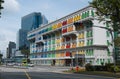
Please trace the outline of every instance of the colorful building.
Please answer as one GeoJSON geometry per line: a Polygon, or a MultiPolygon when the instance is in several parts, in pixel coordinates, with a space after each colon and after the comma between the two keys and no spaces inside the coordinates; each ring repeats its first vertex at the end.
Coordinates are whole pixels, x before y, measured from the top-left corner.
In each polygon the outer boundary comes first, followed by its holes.
{"type": "Polygon", "coordinates": [[[78,65],[83,66],[87,63],[90,63],[94,65],[99,65],[113,62],[112,53],[112,47],[110,46],[111,40],[110,32],[102,28],[97,28],[100,26],[105,27],[109,27],[109,25],[104,23],[105,22],[100,22],[96,19],[97,17],[95,13],[95,9],[89,6],[82,9],[68,15],[57,20],[40,27],[37,29],[33,30],[28,33],[27,38],[30,42],[30,59],[34,64],[41,65],[51,65],[51,64],[63,66],[78,65]],[[78,22],[80,23],[76,25],[74,24],[78,22]]]}

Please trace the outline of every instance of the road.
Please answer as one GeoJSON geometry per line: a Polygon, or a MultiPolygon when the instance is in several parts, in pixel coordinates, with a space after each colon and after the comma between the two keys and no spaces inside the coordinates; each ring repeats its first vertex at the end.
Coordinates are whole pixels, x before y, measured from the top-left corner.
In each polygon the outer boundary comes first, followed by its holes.
{"type": "Polygon", "coordinates": [[[3,68],[5,67],[1,68],[0,66],[1,72],[0,74],[1,78],[0,79],[114,79],[114,78],[99,76],[93,76],[89,75],[75,74],[71,74],[59,72],[60,71],[55,72],[56,68],[55,70],[52,70],[55,68],[51,69],[53,68],[50,68],[45,67],[41,68],[41,70],[35,72],[36,68],[37,69],[36,67],[34,71],[34,68],[28,69],[22,69],[8,68],[3,68]]]}

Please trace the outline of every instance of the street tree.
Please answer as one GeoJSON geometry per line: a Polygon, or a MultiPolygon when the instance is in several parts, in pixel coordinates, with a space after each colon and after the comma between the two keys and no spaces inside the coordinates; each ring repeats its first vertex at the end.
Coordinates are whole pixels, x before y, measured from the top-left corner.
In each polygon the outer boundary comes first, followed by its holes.
{"type": "MultiPolygon", "coordinates": [[[[94,1],[90,2],[90,5],[94,8],[96,8],[96,13],[99,17],[97,18],[101,21],[105,20],[105,18],[109,18],[111,20],[105,22],[108,23],[109,23],[113,29],[113,32],[115,33],[119,33],[120,29],[120,0],[92,0],[94,1]]],[[[114,39],[115,37],[114,43],[115,41],[115,46],[118,45],[116,46],[120,45],[120,42],[117,41],[120,40],[120,38],[118,37],[114,34],[114,39]]]]}
{"type": "Polygon", "coordinates": [[[1,14],[1,9],[3,9],[2,3],[4,3],[4,0],[0,0],[0,16],[1,14]]]}
{"type": "Polygon", "coordinates": [[[0,50],[0,65],[2,61],[3,53],[2,55],[0,50]]]}
{"type": "Polygon", "coordinates": [[[105,20],[105,18],[103,17],[107,16],[105,17],[109,17],[110,21],[108,22],[111,23],[112,27],[114,31],[119,31],[120,29],[120,0],[92,0],[94,1],[90,2],[90,5],[95,8],[96,8],[97,12],[96,13],[99,17],[100,20],[105,20]]]}
{"type": "Polygon", "coordinates": [[[0,58],[1,60],[3,55],[1,54],[0,54],[0,58]]]}
{"type": "MultiPolygon", "coordinates": [[[[96,14],[98,15],[98,19],[101,21],[105,21],[107,25],[108,24],[111,25],[107,27],[107,28],[112,30],[114,34],[113,35],[113,39],[112,39],[114,43],[114,49],[115,51],[113,51],[114,53],[114,58],[116,63],[116,56],[115,58],[116,55],[116,49],[115,48],[119,48],[120,46],[120,37],[118,35],[120,32],[120,0],[92,0],[94,1],[90,2],[90,5],[94,8],[96,9],[96,14]]],[[[114,65],[115,67],[115,62],[114,65]]]]}
{"type": "Polygon", "coordinates": [[[25,56],[27,60],[26,60],[28,64],[30,62],[29,55],[30,55],[30,51],[29,47],[28,47],[25,45],[24,45],[20,47],[21,53],[25,56]]]}
{"type": "Polygon", "coordinates": [[[25,45],[24,45],[20,47],[21,53],[27,58],[28,58],[30,54],[30,50],[29,47],[28,47],[25,45]]]}
{"type": "Polygon", "coordinates": [[[114,43],[116,47],[120,47],[120,37],[118,37],[114,39],[114,43]]]}

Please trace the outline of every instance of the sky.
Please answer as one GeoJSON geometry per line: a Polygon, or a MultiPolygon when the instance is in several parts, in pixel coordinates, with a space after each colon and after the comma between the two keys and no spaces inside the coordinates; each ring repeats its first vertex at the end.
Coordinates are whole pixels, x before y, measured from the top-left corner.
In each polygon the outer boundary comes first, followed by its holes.
{"type": "Polygon", "coordinates": [[[8,47],[9,40],[10,41],[16,42],[17,32],[21,27],[21,18],[24,16],[33,12],[40,12],[44,15],[45,15],[49,22],[50,22],[65,16],[76,11],[81,9],[89,5],[89,2],[93,0],[3,0],[5,1],[3,5],[4,9],[2,10],[2,14],[0,20],[0,49],[4,55],[5,57],[6,53],[5,55],[6,51],[7,46],[8,47]]]}

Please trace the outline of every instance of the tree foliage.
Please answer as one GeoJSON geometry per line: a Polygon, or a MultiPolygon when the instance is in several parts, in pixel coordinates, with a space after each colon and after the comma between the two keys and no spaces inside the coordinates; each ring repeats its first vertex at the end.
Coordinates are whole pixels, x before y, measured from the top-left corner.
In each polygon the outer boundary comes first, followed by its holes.
{"type": "Polygon", "coordinates": [[[28,47],[25,45],[24,45],[20,47],[21,52],[24,56],[25,55],[26,58],[28,58],[30,54],[30,50],[29,47],[28,47]]]}
{"type": "Polygon", "coordinates": [[[4,0],[0,0],[0,16],[1,14],[1,9],[3,9],[2,3],[4,3],[4,0]]]}
{"type": "Polygon", "coordinates": [[[96,8],[97,11],[96,14],[101,17],[102,20],[104,15],[105,16],[106,16],[110,18],[110,22],[112,26],[114,31],[116,31],[120,30],[120,0],[92,0],[94,1],[90,2],[90,5],[95,8],[96,8]]]}
{"type": "Polygon", "coordinates": [[[0,59],[2,59],[3,54],[0,54],[0,59]]]}
{"type": "Polygon", "coordinates": [[[120,47],[120,37],[118,37],[114,39],[114,43],[116,47],[120,47]]]}
{"type": "Polygon", "coordinates": [[[0,51],[0,63],[1,65],[2,59],[3,53],[2,55],[0,51]]]}

